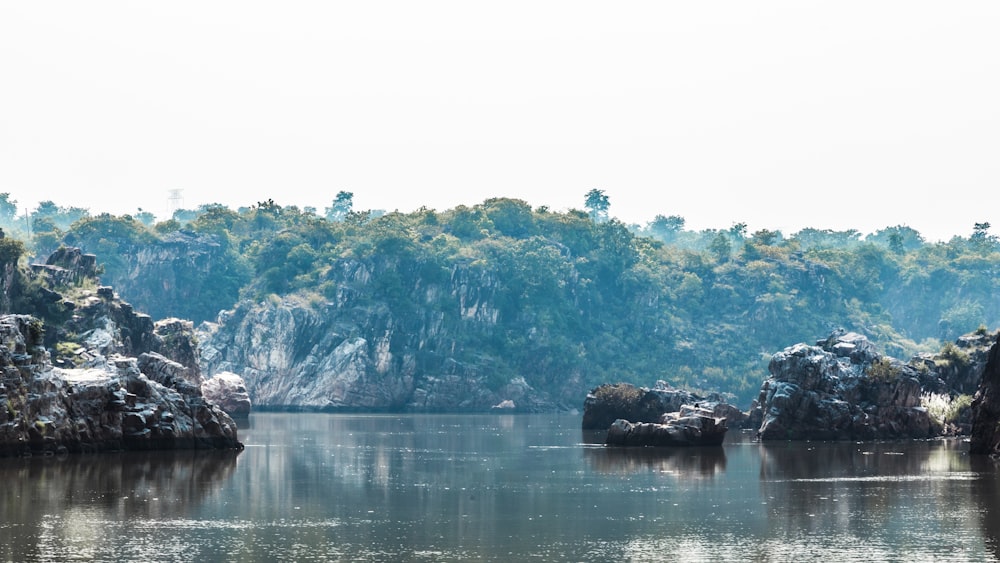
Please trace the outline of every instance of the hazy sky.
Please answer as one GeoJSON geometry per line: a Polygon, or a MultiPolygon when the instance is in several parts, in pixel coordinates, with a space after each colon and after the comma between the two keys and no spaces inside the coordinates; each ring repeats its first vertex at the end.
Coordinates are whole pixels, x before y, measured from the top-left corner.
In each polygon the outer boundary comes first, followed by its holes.
{"type": "Polygon", "coordinates": [[[933,241],[971,233],[974,222],[989,221],[1000,228],[1000,2],[544,2],[461,2],[381,2],[3,2],[0,6],[0,192],[10,192],[23,211],[43,200],[121,214],[141,208],[166,216],[168,189],[181,189],[186,208],[215,202],[237,207],[272,198],[282,205],[316,206],[321,212],[341,189],[355,193],[355,208],[409,211],[423,205],[440,210],[504,195],[558,210],[583,207],[584,194],[593,187],[606,190],[613,215],[627,222],[644,223],[658,214],[684,216],[689,228],[727,228],[735,222],[792,233],[803,227],[871,230],[906,223],[933,241]]]}

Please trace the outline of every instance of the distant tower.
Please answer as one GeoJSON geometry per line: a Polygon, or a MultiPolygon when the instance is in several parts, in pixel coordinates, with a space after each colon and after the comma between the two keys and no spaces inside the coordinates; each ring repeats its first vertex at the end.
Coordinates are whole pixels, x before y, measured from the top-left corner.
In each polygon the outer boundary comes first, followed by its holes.
{"type": "Polygon", "coordinates": [[[168,204],[167,206],[168,218],[171,218],[178,209],[183,209],[184,203],[182,193],[183,189],[169,189],[168,204]]]}

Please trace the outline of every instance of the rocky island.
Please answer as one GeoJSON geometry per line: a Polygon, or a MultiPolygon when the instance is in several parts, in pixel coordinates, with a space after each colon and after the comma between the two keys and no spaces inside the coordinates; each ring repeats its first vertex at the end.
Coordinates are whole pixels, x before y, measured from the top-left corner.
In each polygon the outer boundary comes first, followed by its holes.
{"type": "Polygon", "coordinates": [[[998,335],[982,329],[947,344],[939,354],[920,354],[906,363],[879,353],[865,336],[840,329],[812,345],[800,343],[773,354],[769,364],[770,377],[763,382],[759,397],[745,414],[716,394],[705,396],[674,388],[662,381],[650,390],[625,383],[604,384],[592,390],[585,399],[582,425],[585,430],[606,430],[608,445],[694,445],[706,443],[706,432],[724,435],[727,427],[751,428],[760,441],[923,439],[943,436],[972,435],[972,453],[1000,454],[1000,391],[1000,353],[996,344],[998,335]]]}

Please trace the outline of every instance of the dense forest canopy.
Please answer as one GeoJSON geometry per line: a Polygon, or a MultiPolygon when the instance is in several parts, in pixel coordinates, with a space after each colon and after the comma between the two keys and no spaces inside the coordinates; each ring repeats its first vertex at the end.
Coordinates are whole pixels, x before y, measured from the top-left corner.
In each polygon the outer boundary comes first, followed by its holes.
{"type": "Polygon", "coordinates": [[[904,358],[919,351],[937,351],[943,343],[981,326],[1000,326],[1000,301],[993,298],[1000,280],[1000,244],[987,223],[974,224],[968,236],[930,244],[908,226],[891,226],[867,235],[854,231],[806,229],[790,234],[763,229],[749,234],[745,222],[726,229],[686,230],[683,217],[661,214],[645,225],[627,225],[609,217],[609,197],[601,190],[592,190],[580,198],[586,209],[555,212],[515,199],[499,198],[443,211],[423,209],[408,213],[353,210],[351,192],[339,192],[323,213],[265,200],[236,210],[215,204],[175,212],[171,218],[157,223],[149,212],[118,216],[44,202],[34,212],[20,213],[8,194],[0,194],[0,224],[8,237],[22,240],[32,260],[41,261],[62,244],[98,255],[103,280],[139,309],[159,318],[175,316],[208,322],[240,302],[293,297],[317,304],[337,298],[345,283],[338,273],[345,262],[360,262],[376,273],[364,297],[415,319],[428,319],[428,303],[446,321],[465,322],[446,294],[428,299],[432,289],[456,285],[456,276],[489,285],[495,309],[484,325],[459,336],[459,354],[497,370],[501,377],[522,376],[537,386],[573,376],[588,384],[621,379],[649,385],[661,378],[676,386],[733,393],[741,403],[749,403],[765,375],[768,355],[796,342],[817,340],[839,326],[864,333],[890,354],[904,358]]]}

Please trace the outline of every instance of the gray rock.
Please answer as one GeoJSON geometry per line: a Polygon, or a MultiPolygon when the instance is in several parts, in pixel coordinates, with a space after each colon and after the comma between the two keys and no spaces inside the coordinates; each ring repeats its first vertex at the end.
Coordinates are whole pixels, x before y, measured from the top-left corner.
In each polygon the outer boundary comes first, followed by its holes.
{"type": "Polygon", "coordinates": [[[623,419],[616,420],[608,429],[605,444],[615,446],[651,446],[666,447],[689,446],[718,446],[723,443],[727,430],[726,419],[708,416],[706,410],[689,408],[686,412],[675,413],[664,417],[660,423],[633,423],[623,419]]]}
{"type": "Polygon", "coordinates": [[[994,344],[990,350],[980,386],[976,394],[972,405],[973,415],[972,430],[970,438],[970,453],[978,455],[991,455],[995,457],[1000,457],[1000,346],[995,339],[994,344]]]}
{"type": "Polygon", "coordinates": [[[797,344],[775,354],[769,364],[770,378],[765,381],[751,414],[752,419],[759,422],[758,435],[761,440],[846,440],[932,437],[940,431],[921,404],[922,387],[918,370],[912,366],[880,355],[866,338],[858,334],[839,331],[815,345],[797,344]]]}
{"type": "Polygon", "coordinates": [[[655,387],[650,389],[626,383],[605,384],[591,390],[584,402],[582,425],[583,430],[606,430],[617,418],[634,422],[659,423],[663,414],[680,411],[683,405],[699,405],[710,410],[712,415],[726,419],[729,426],[740,427],[748,416],[735,407],[726,403],[720,395],[716,394],[705,396],[674,388],[665,382],[659,380],[655,387]]]}
{"type": "MultiPolygon", "coordinates": [[[[179,378],[170,377],[167,370],[153,371],[162,382],[150,378],[142,372],[136,359],[114,354],[103,367],[68,369],[53,367],[41,345],[41,331],[34,329],[38,320],[22,315],[4,315],[0,320],[0,455],[29,455],[35,453],[160,449],[239,448],[236,425],[223,411],[205,401],[198,390],[179,378]]],[[[158,365],[157,358],[148,358],[148,366],[158,365]]]]}
{"type": "Polygon", "coordinates": [[[233,418],[245,418],[249,416],[252,407],[251,402],[244,380],[236,374],[229,372],[221,372],[201,383],[201,391],[206,400],[218,406],[233,418]]]}

